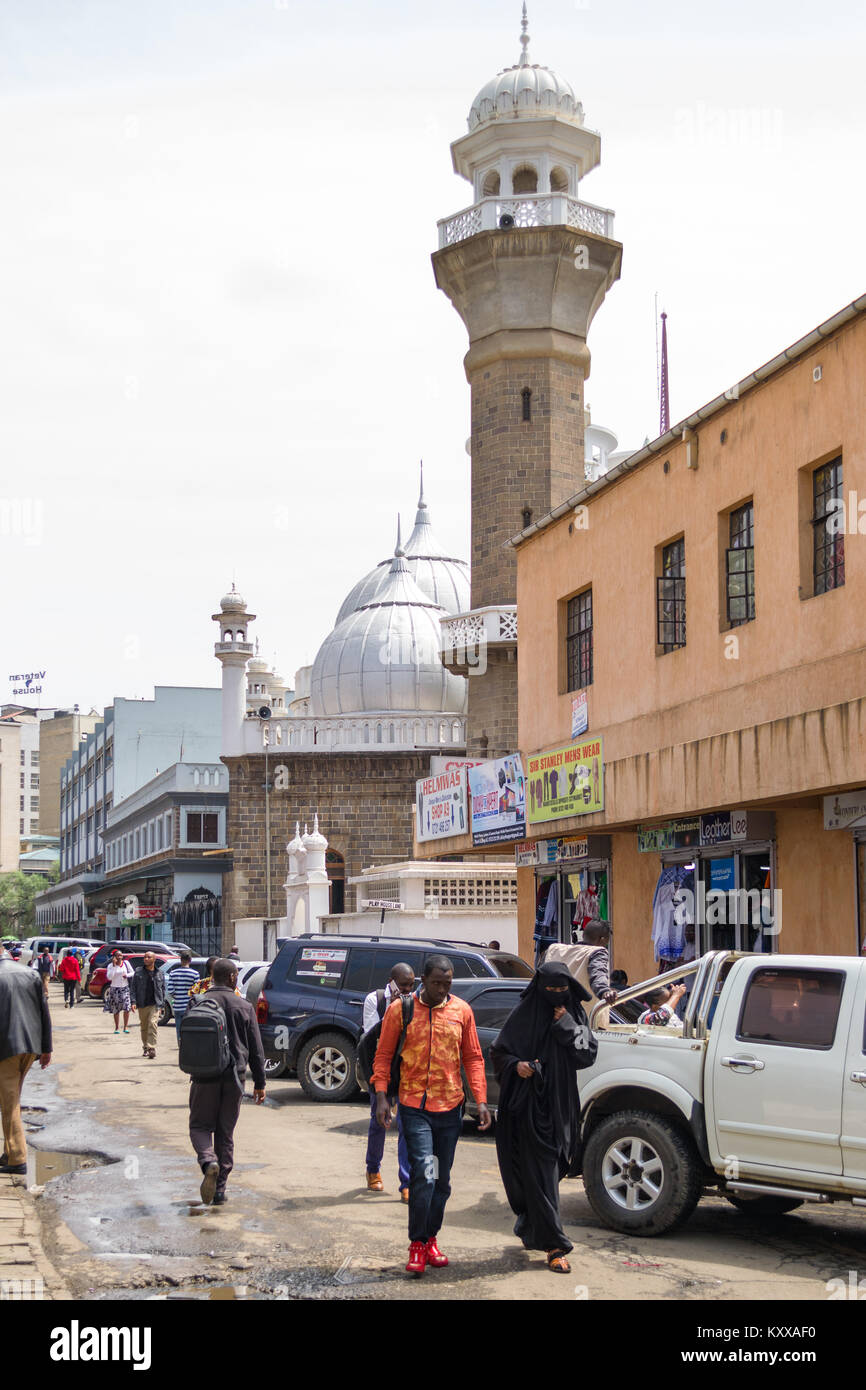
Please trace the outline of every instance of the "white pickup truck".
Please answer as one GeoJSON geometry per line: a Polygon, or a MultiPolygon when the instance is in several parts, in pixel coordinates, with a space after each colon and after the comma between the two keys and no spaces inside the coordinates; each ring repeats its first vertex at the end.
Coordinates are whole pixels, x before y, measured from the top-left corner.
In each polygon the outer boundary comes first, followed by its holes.
{"type": "MultiPolygon", "coordinates": [[[[583,1118],[582,1176],[589,1201],[600,1220],[619,1231],[652,1235],[668,1231],[689,1217],[705,1189],[715,1188],[741,1210],[758,1215],[785,1213],[807,1202],[845,1201],[866,1208],[866,959],[831,956],[741,954],[717,950],[650,983],[693,980],[681,1035],[669,1028],[622,1024],[599,1031],[596,1063],[578,1076],[583,1118]]],[[[648,990],[646,983],[620,993],[620,1002],[648,990]]]]}

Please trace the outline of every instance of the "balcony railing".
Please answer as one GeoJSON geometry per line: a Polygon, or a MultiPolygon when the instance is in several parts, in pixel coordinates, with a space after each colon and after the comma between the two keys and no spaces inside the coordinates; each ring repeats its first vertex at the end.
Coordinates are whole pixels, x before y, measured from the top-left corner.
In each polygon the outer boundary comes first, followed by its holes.
{"type": "Polygon", "coordinates": [[[511,217],[515,228],[525,228],[562,225],[608,238],[613,238],[614,213],[610,210],[584,203],[565,194],[542,194],[505,197],[488,197],[452,216],[438,222],[440,250],[482,232],[500,227],[502,217],[511,217]]]}
{"type": "Polygon", "coordinates": [[[352,752],[377,752],[437,749],[459,750],[466,747],[466,720],[463,716],[441,714],[407,717],[394,716],[384,713],[365,716],[335,717],[288,717],[261,721],[255,716],[247,718],[244,725],[244,746],[246,752],[260,752],[266,745],[272,756],[294,752],[341,751],[352,752]]]}
{"type": "Polygon", "coordinates": [[[470,669],[482,674],[486,667],[487,650],[517,647],[517,608],[513,605],[501,605],[481,608],[440,620],[442,661],[450,669],[470,669]]]}

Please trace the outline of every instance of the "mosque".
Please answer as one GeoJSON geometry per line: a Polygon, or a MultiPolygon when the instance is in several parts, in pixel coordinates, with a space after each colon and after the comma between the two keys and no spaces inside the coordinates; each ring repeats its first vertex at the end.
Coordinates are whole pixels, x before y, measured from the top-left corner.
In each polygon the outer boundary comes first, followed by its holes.
{"type": "Polygon", "coordinates": [[[483,86],[470,107],[466,132],[451,147],[454,170],[473,187],[473,205],[439,222],[433,277],[463,319],[470,340],[464,367],[471,394],[471,565],[447,553],[436,540],[422,484],[413,532],[351,588],[311,667],[299,670],[292,690],[254,649],[248,631],[255,618],[234,588],[220,601],[215,655],[222,665],[222,758],[231,772],[227,832],[234,870],[225,877],[223,921],[283,915],[286,845],[297,823],[318,821],[327,838],[332,911],[344,910],[344,882],[367,867],[411,859],[415,780],[431,773],[431,757],[484,759],[509,755],[517,749],[517,607],[515,554],[508,541],[617,462],[616,436],[589,423],[583,388],[589,369],[588,326],[620,272],[622,246],[613,239],[613,212],[580,201],[578,187],[600,160],[600,136],[585,125],[583,108],[570,84],[531,60],[525,4],[518,61],[483,86]]]}

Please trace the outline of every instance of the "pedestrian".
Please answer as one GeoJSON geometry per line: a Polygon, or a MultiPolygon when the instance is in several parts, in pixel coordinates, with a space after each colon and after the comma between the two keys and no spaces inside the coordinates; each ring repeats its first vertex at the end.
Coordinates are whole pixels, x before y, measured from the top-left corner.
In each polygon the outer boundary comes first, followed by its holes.
{"type": "Polygon", "coordinates": [[[36,967],[41,981],[44,994],[48,998],[48,987],[49,981],[54,971],[54,965],[49,948],[46,945],[38,958],[36,967]]]}
{"type": "Polygon", "coordinates": [[[580,1107],[576,1071],[593,1063],[598,1047],[582,1006],[590,997],[561,961],[541,964],[492,1046],[490,1055],[500,1086],[496,1133],[497,1156],[507,1199],[517,1218],[513,1230],[527,1249],[545,1251],[549,1268],[555,1273],[571,1273],[567,1255],[574,1247],[563,1230],[559,1206],[559,1182],[573,1167],[580,1144],[580,1107]]]}
{"type": "Polygon", "coordinates": [[[86,950],[79,948],[73,951],[79,965],[79,975],[75,985],[75,1004],[80,1003],[82,992],[82,978],[86,956],[86,950]]]}
{"type": "Polygon", "coordinates": [[[133,968],[129,961],[125,960],[120,949],[113,949],[109,965],[106,969],[107,988],[103,1005],[103,1011],[114,1015],[114,1035],[119,1036],[120,1013],[123,1013],[123,1032],[129,1034],[129,1018],[132,1007],[130,992],[130,985],[133,975],[133,968]]]}
{"type": "Polygon", "coordinates": [[[52,1049],[52,1027],[46,995],[33,971],[14,962],[0,943],[0,1112],[2,1116],[3,1152],[0,1162],[0,1173],[26,1174],[26,1141],[20,1114],[21,1091],[27,1072],[38,1057],[43,1069],[50,1064],[52,1049]]]}
{"type": "Polygon", "coordinates": [[[142,965],[136,968],[132,978],[131,991],[133,1010],[137,1009],[144,1057],[154,1059],[156,1055],[157,1031],[159,1012],[165,1000],[165,981],[161,972],[156,969],[156,957],[153,951],[144,953],[142,965]]]}
{"type": "MultiPolygon", "coordinates": [[[[572,945],[552,944],[543,956],[544,962],[564,963],[571,974],[590,996],[588,1013],[598,1003],[603,1001],[608,1005],[615,1002],[617,995],[610,983],[610,962],[609,953],[610,925],[597,919],[584,926],[582,943],[572,945]]],[[[596,1015],[593,1026],[597,1028],[607,1028],[609,1021],[609,1009],[604,1008],[596,1015]]]]}
{"type": "Polygon", "coordinates": [[[428,1265],[437,1268],[449,1264],[436,1243],[450,1191],[450,1173],[462,1125],[464,1101],[461,1067],[465,1072],[479,1111],[479,1131],[490,1129],[484,1062],[471,1006],[450,994],[454,966],[447,956],[436,954],[426,958],[420,987],[414,992],[412,1014],[403,1037],[402,1000],[394,1000],[385,1014],[373,1072],[378,1121],[386,1130],[391,1124],[391,1066],[400,1045],[399,1110],[408,1153],[410,1174],[409,1217],[409,1258],[406,1271],[420,1276],[428,1265]]]}
{"type": "MultiPolygon", "coordinates": [[[[401,962],[393,966],[385,989],[371,991],[364,1000],[362,1025],[364,1035],[380,1032],[381,1022],[387,1009],[399,996],[412,994],[415,984],[414,970],[407,963],[401,962]]],[[[384,1187],[380,1169],[384,1153],[386,1131],[376,1118],[377,1102],[375,1088],[370,1086],[370,1118],[366,1158],[366,1180],[368,1190],[382,1192],[384,1187]]],[[[401,1119],[398,1110],[398,1174],[401,1199],[409,1203],[409,1165],[401,1119]]],[[[396,1104],[396,1097],[389,1097],[390,1104],[396,1104]]]]}
{"type": "Polygon", "coordinates": [[[76,953],[70,949],[60,963],[58,970],[59,977],[63,980],[64,996],[64,1008],[73,1008],[76,1001],[76,983],[80,986],[81,972],[80,964],[76,953]]]}
{"type": "Polygon", "coordinates": [[[191,965],[192,958],[189,952],[183,951],[180,955],[180,965],[166,973],[166,987],[171,1000],[178,1040],[179,1036],[180,1024],[190,1004],[190,990],[199,983],[198,973],[191,965]]]}
{"type": "Polygon", "coordinates": [[[263,1104],[265,1097],[265,1058],[258,1026],[252,1005],[236,993],[237,970],[233,961],[216,958],[212,968],[212,986],[205,1001],[192,1005],[187,1014],[196,1014],[199,1009],[208,1009],[211,1000],[217,1001],[224,1012],[230,1062],[222,1074],[211,1080],[191,1079],[189,1103],[189,1133],[203,1176],[200,1191],[202,1202],[221,1206],[226,1200],[226,1184],[233,1167],[234,1133],[239,1115],[248,1064],[252,1072],[255,1104],[263,1104]]]}
{"type": "Polygon", "coordinates": [[[212,973],[214,964],[218,957],[212,956],[207,958],[204,977],[196,981],[190,992],[191,997],[206,993],[210,989],[212,982],[212,973]]]}

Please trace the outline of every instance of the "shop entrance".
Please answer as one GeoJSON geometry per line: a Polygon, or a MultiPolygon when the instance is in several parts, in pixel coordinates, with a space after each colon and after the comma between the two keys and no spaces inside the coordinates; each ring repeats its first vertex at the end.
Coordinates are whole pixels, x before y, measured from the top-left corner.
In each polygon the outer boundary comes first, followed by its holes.
{"type": "Polygon", "coordinates": [[[781,920],[777,910],[778,896],[775,892],[775,845],[770,842],[714,850],[704,849],[662,857],[660,875],[653,901],[653,941],[659,968],[663,970],[715,949],[770,953],[777,951],[781,920]]]}

